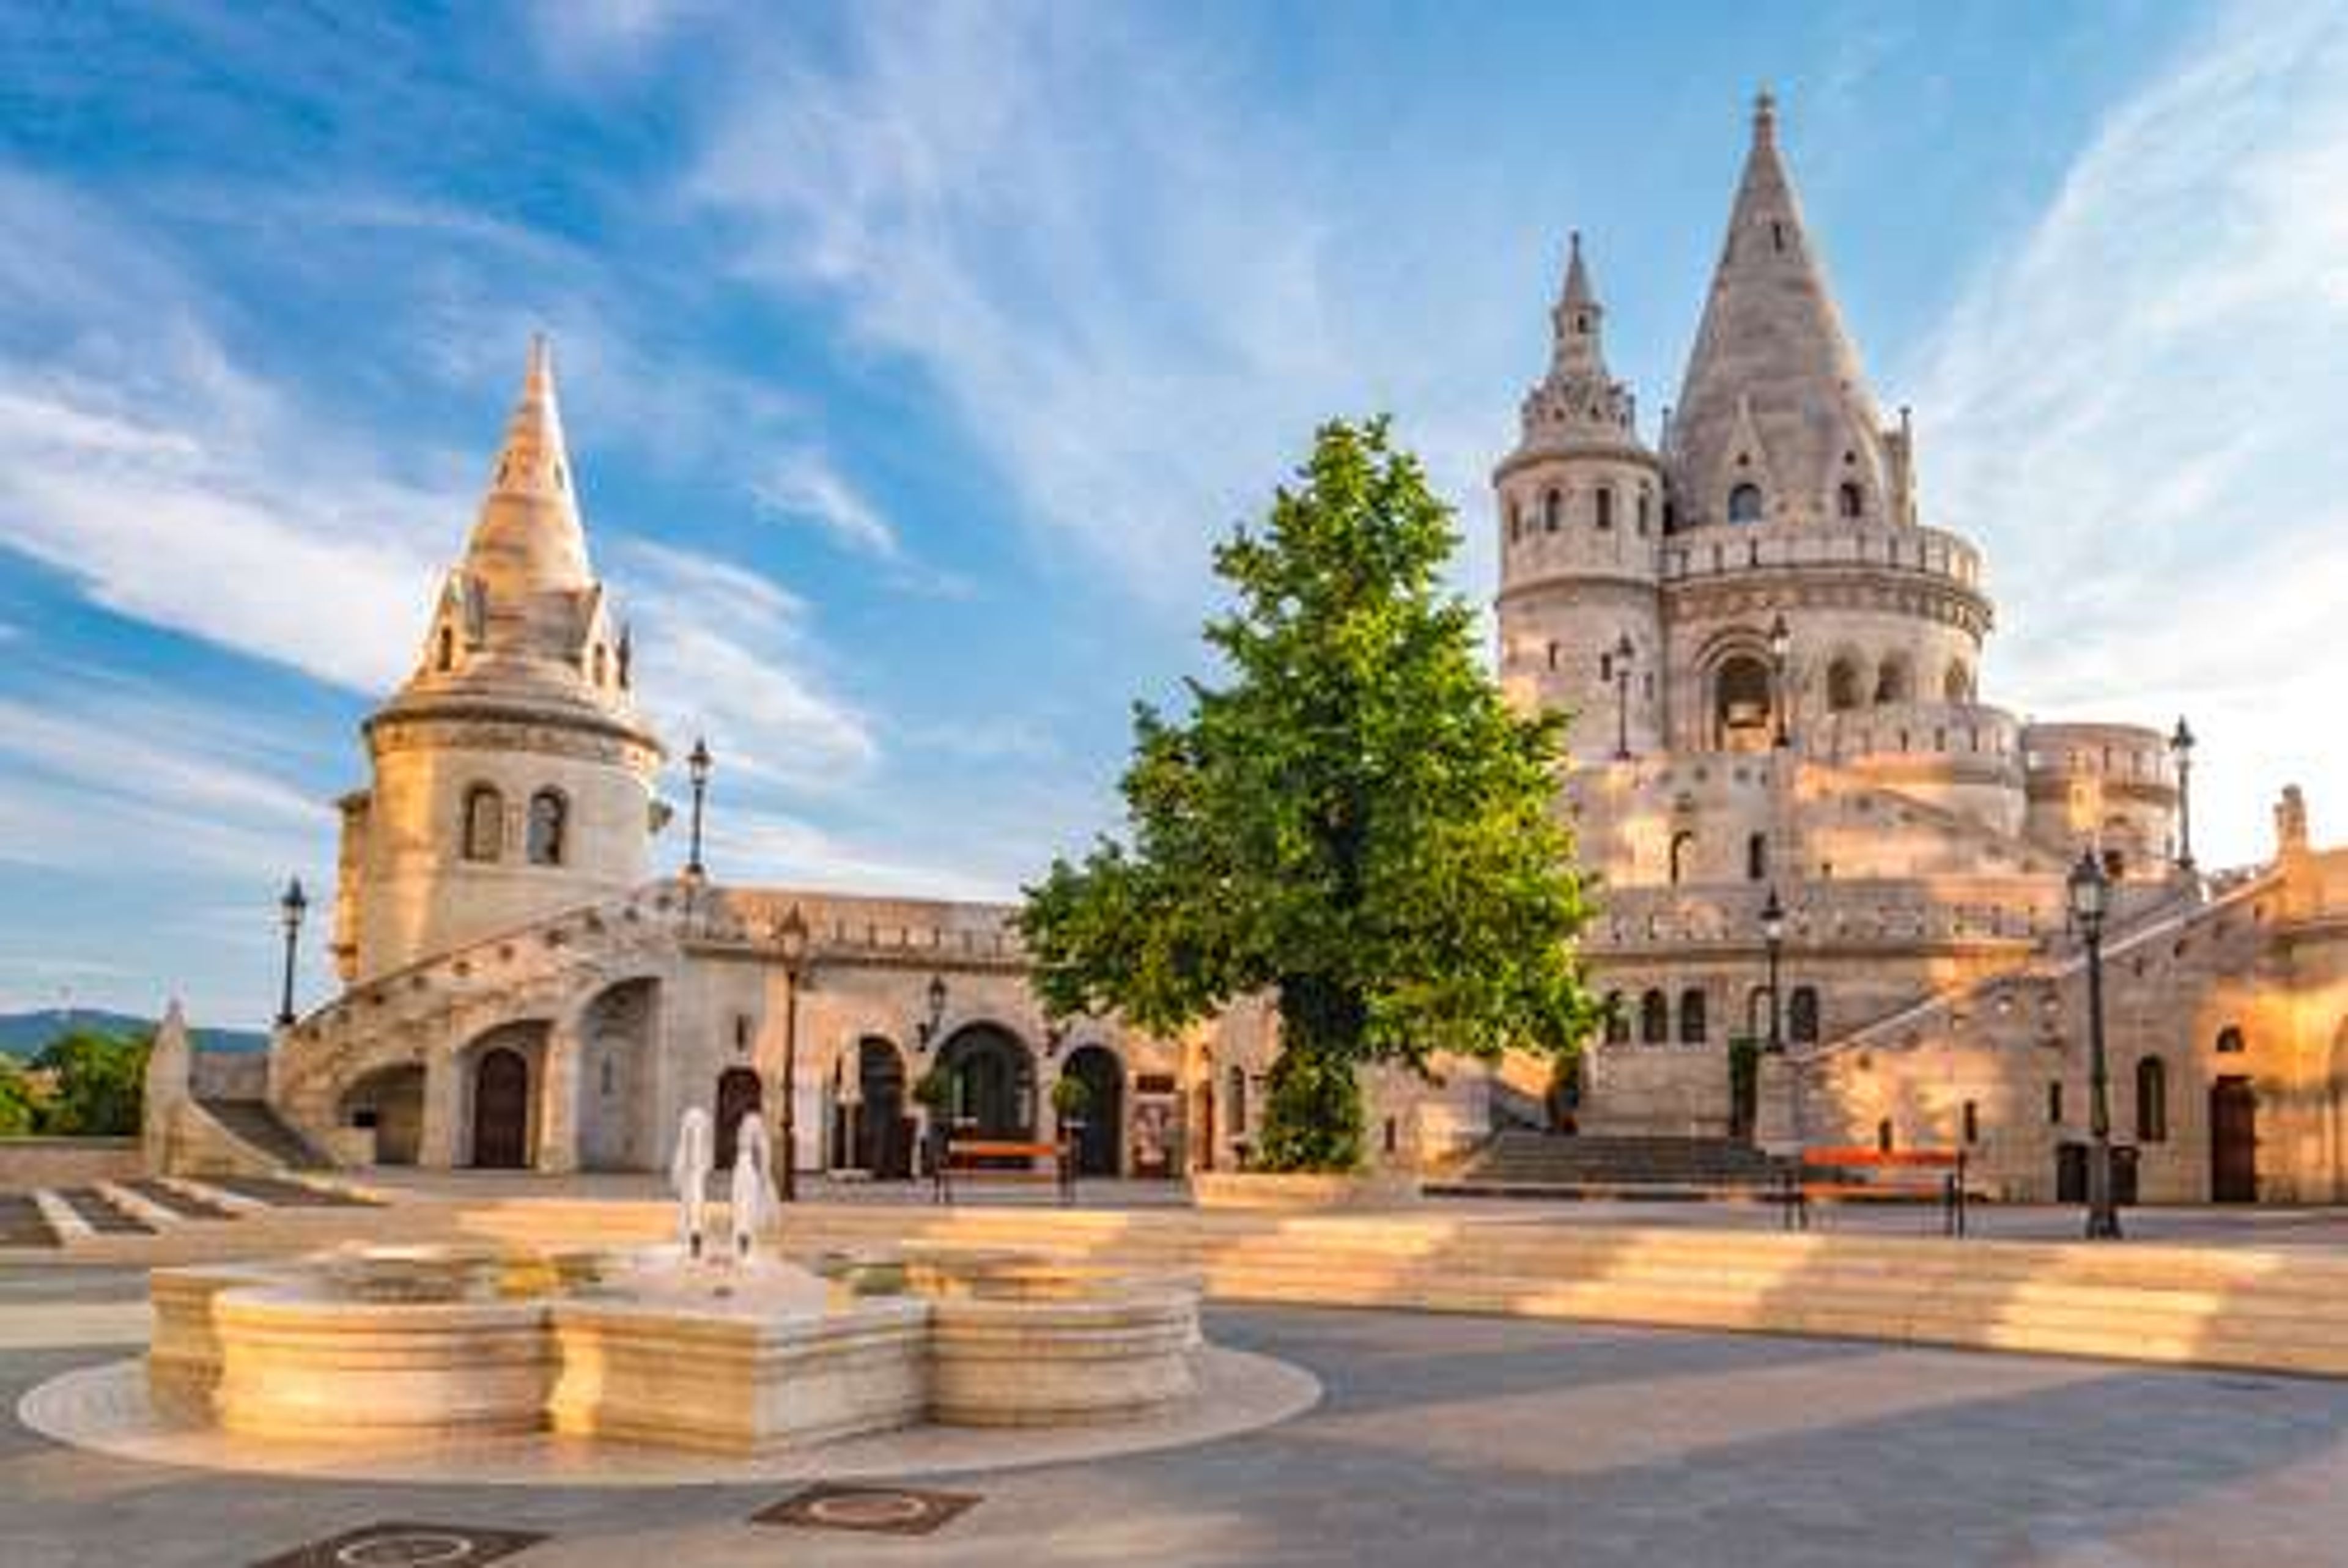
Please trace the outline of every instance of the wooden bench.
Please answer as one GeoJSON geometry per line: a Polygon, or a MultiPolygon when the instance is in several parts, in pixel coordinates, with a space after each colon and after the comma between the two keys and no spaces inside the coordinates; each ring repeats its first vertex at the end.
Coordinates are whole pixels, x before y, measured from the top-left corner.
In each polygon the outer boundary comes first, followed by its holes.
{"type": "Polygon", "coordinates": [[[1016,1141],[953,1135],[946,1140],[944,1157],[935,1163],[935,1193],[939,1202],[952,1204],[955,1181],[1052,1182],[1062,1204],[1071,1203],[1075,1195],[1075,1163],[1073,1149],[1062,1143],[1016,1141]],[[1021,1161],[1009,1168],[993,1162],[1021,1161]]]}
{"type": "Polygon", "coordinates": [[[1818,1201],[1931,1201],[1941,1205],[1944,1235],[1965,1235],[1967,1211],[1966,1154],[1962,1148],[1888,1150],[1871,1147],[1823,1147],[1800,1150],[1780,1166],[1776,1191],[1785,1227],[1808,1229],[1810,1204],[1818,1201]]]}

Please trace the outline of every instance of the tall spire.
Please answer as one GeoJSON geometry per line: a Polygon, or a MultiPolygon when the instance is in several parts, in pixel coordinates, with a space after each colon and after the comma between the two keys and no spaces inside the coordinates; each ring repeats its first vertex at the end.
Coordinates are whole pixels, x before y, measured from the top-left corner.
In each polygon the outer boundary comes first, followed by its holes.
{"type": "Polygon", "coordinates": [[[1765,91],[1755,101],[1749,147],[1719,261],[1678,400],[1672,457],[1685,514],[1694,522],[1719,520],[1735,468],[1766,462],[1787,492],[1770,498],[1768,516],[1797,519],[1825,515],[1841,483],[1851,480],[1879,497],[1886,488],[1879,422],[1862,372],[1811,242],[1777,144],[1776,101],[1765,91]],[[1758,440],[1766,453],[1730,448],[1758,440]]]}
{"type": "Polygon", "coordinates": [[[1520,414],[1525,446],[1595,441],[1617,444],[1635,440],[1633,402],[1628,390],[1612,378],[1602,353],[1602,308],[1596,296],[1577,231],[1570,233],[1568,261],[1559,298],[1550,313],[1553,330],[1552,359],[1545,379],[1527,395],[1520,414]]]}
{"type": "Polygon", "coordinates": [[[467,566],[496,592],[511,594],[584,589],[592,582],[559,410],[551,348],[543,333],[533,337],[522,384],[467,553],[467,566]]]}

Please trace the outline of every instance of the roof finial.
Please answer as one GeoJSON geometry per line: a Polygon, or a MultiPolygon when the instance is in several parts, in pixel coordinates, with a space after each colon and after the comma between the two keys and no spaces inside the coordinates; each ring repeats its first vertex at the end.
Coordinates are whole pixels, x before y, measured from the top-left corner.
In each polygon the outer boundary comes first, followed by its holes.
{"type": "Polygon", "coordinates": [[[1762,87],[1756,96],[1753,118],[1755,142],[1764,144],[1773,142],[1776,122],[1776,100],[1769,88],[1762,87]]]}

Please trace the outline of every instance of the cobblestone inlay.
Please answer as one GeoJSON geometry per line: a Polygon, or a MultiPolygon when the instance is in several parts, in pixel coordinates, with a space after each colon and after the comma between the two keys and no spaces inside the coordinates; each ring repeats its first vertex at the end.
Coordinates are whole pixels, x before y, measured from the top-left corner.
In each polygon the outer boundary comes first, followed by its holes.
{"type": "Polygon", "coordinates": [[[899,1535],[931,1535],[981,1501],[977,1495],[903,1488],[853,1486],[819,1482],[751,1516],[754,1523],[899,1535]]]}
{"type": "Polygon", "coordinates": [[[471,1568],[504,1558],[546,1539],[543,1534],[479,1526],[385,1522],[370,1524],[325,1540],[311,1542],[252,1564],[251,1568],[471,1568]]]}

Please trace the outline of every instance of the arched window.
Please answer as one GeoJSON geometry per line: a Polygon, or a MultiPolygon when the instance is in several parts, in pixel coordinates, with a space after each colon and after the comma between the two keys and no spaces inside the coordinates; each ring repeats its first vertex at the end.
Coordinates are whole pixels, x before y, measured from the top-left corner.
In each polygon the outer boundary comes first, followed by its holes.
{"type": "Polygon", "coordinates": [[[1679,885],[1692,868],[1691,863],[1696,837],[1692,830],[1680,830],[1672,836],[1669,848],[1669,882],[1673,885],[1679,885]]]}
{"type": "Polygon", "coordinates": [[[1846,519],[1857,519],[1863,516],[1864,508],[1864,497],[1862,489],[1857,482],[1846,480],[1838,488],[1838,512],[1839,517],[1846,519]]]}
{"type": "Polygon", "coordinates": [[[1722,661],[1715,674],[1715,715],[1717,731],[1714,743],[1724,751],[1766,749],[1769,741],[1773,700],[1773,680],[1769,665],[1756,654],[1735,653],[1722,661]]]}
{"type": "Polygon", "coordinates": [[[599,642],[593,647],[592,680],[594,685],[600,689],[607,683],[608,669],[608,658],[606,647],[599,642]]]}
{"type": "Polygon", "coordinates": [[[1544,493],[1542,500],[1542,525],[1544,532],[1554,533],[1558,531],[1561,523],[1562,496],[1559,490],[1552,487],[1544,493]]]}
{"type": "Polygon", "coordinates": [[[1559,669],[1560,656],[1560,646],[1557,641],[1551,641],[1546,644],[1546,656],[1548,668],[1552,671],[1559,669]]]}
{"type": "Polygon", "coordinates": [[[1879,704],[1906,703],[1913,700],[1913,680],[1911,669],[1905,656],[1895,654],[1884,659],[1879,669],[1875,702],[1879,704]]]}
{"type": "Polygon", "coordinates": [[[1650,533],[1652,511],[1652,492],[1643,486],[1637,495],[1635,514],[1636,530],[1640,537],[1646,537],[1650,533]]]}
{"type": "Polygon", "coordinates": [[[2240,1054],[2246,1050],[2246,1042],[2241,1029],[2230,1024],[2222,1028],[2218,1033],[2215,1043],[2215,1051],[2219,1054],[2240,1054]]]}
{"type": "Polygon", "coordinates": [[[1980,1137],[1980,1129],[1977,1102],[1968,1099],[1962,1104],[1962,1140],[1968,1145],[1978,1144],[1980,1137]]]}
{"type": "Polygon", "coordinates": [[[558,791],[544,789],[532,795],[530,806],[527,840],[527,859],[532,864],[545,866],[562,865],[566,852],[567,803],[558,791]]]}
{"type": "Polygon", "coordinates": [[[1789,1039],[1796,1043],[1815,1043],[1820,1037],[1820,1009],[1818,990],[1813,985],[1800,985],[1793,988],[1788,998],[1787,1028],[1789,1039]]]}
{"type": "Polygon", "coordinates": [[[1696,988],[1688,988],[1682,992],[1679,1002],[1679,1020],[1678,1038],[1682,1044],[1704,1044],[1706,1037],[1706,999],[1704,991],[1696,988]]]}
{"type": "Polygon", "coordinates": [[[1611,531],[1614,525],[1614,495],[1611,487],[1601,486],[1593,494],[1593,518],[1596,530],[1611,531]]]}
{"type": "Polygon", "coordinates": [[[1944,699],[1951,703],[1971,702],[1974,694],[1973,682],[1971,671],[1962,660],[1951,661],[1944,677],[1944,699]]]}
{"type": "Polygon", "coordinates": [[[1622,991],[1616,990],[1606,993],[1605,1009],[1604,1039],[1610,1044],[1627,1043],[1631,1037],[1630,1020],[1625,1010],[1625,1001],[1622,991]]]}
{"type": "Polygon", "coordinates": [[[1768,846],[1766,834],[1754,833],[1748,835],[1746,843],[1746,874],[1749,881],[1759,882],[1767,877],[1768,846]]]}
{"type": "Polygon", "coordinates": [[[1730,522],[1739,524],[1759,523],[1763,515],[1763,496],[1759,486],[1747,481],[1735,485],[1730,492],[1727,504],[1727,516],[1730,522]]]}
{"type": "Polygon", "coordinates": [[[2139,1143],[2161,1143],[2167,1140],[2167,1102],[2165,1065],[2160,1059],[2148,1057],[2138,1061],[2136,1074],[2136,1130],[2139,1143]]]}
{"type": "Polygon", "coordinates": [[[1667,1042],[1669,1038],[1669,1007],[1667,998],[1662,990],[1651,989],[1643,994],[1640,1009],[1640,1037],[1643,1043],[1660,1044],[1667,1042]]]}
{"type": "Polygon", "coordinates": [[[501,856],[504,836],[504,813],[501,794],[492,786],[478,784],[468,790],[464,797],[462,825],[462,852],[465,859],[492,863],[501,856]]]}
{"type": "Polygon", "coordinates": [[[1828,702],[1830,712],[1846,712],[1857,710],[1862,703],[1860,670],[1857,659],[1843,654],[1833,661],[1828,671],[1828,702]]]}
{"type": "Polygon", "coordinates": [[[1509,497],[1507,506],[1508,530],[1511,543],[1520,539],[1522,535],[1522,516],[1520,503],[1514,497],[1509,497]]]}
{"type": "Polygon", "coordinates": [[[454,662],[455,641],[454,628],[444,624],[438,631],[437,668],[443,672],[452,671],[454,662]]]}

